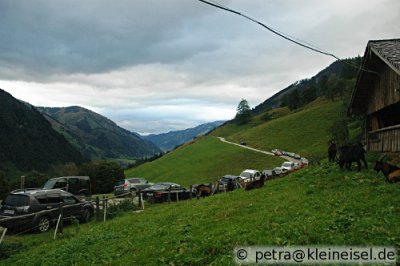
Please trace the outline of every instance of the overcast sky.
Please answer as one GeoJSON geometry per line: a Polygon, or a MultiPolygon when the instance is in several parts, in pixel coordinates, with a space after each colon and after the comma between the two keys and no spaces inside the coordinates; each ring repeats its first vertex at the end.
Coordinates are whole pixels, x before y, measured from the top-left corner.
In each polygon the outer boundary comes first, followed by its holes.
{"type": "MultiPolygon", "coordinates": [[[[300,47],[283,39],[242,17],[215,8],[195,0],[28,0],[0,0],[0,88],[9,92],[15,97],[35,105],[56,107],[76,105],[82,106],[104,115],[126,129],[141,133],[158,133],[188,128],[202,123],[233,118],[239,101],[243,98],[253,107],[297,80],[311,77],[334,61],[334,59],[300,47]]],[[[222,4],[254,18],[276,29],[328,51],[343,59],[363,54],[368,40],[400,38],[400,0],[217,0],[222,4]]]]}

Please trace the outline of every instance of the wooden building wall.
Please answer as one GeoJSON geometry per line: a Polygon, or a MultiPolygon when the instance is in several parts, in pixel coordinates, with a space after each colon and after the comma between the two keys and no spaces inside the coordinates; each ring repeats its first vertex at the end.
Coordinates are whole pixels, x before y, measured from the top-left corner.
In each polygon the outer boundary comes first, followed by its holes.
{"type": "Polygon", "coordinates": [[[377,76],[374,80],[373,89],[370,94],[368,98],[367,107],[367,114],[369,115],[382,109],[385,107],[400,101],[400,76],[392,69],[388,66],[384,65],[380,73],[380,77],[377,76]]]}
{"type": "Polygon", "coordinates": [[[368,151],[387,152],[400,152],[400,125],[396,125],[398,126],[389,127],[382,129],[368,132],[368,148],[367,146],[368,151]]]}

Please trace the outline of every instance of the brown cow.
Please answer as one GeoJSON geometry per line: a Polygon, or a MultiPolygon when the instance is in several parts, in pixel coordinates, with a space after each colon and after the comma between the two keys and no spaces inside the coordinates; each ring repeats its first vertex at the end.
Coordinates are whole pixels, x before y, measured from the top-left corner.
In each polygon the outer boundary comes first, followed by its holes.
{"type": "Polygon", "coordinates": [[[202,184],[201,184],[196,187],[197,193],[197,198],[201,197],[205,198],[206,196],[210,196],[212,193],[212,188],[209,186],[202,184]]]}

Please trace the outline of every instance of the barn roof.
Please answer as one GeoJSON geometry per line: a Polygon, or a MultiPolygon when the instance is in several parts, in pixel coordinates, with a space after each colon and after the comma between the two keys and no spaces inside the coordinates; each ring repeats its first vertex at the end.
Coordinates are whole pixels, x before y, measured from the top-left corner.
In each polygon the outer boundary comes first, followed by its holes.
{"type": "Polygon", "coordinates": [[[379,68],[383,63],[389,67],[399,75],[400,75],[400,39],[390,39],[388,40],[372,40],[368,42],[363,59],[362,68],[365,70],[361,70],[358,75],[356,84],[352,94],[348,113],[359,114],[365,110],[365,100],[368,96],[374,80],[376,80],[379,76],[379,68]]]}
{"type": "Polygon", "coordinates": [[[381,40],[369,41],[367,48],[368,50],[368,45],[372,51],[376,54],[388,65],[393,68],[393,70],[397,72],[400,76],[400,39],[394,39],[390,40],[381,40]]]}

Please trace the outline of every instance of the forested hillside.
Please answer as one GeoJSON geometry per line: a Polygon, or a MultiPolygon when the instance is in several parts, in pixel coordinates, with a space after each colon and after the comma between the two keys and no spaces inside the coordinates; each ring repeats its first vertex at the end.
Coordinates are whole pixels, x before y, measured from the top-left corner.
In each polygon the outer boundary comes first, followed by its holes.
{"type": "Polygon", "coordinates": [[[318,97],[325,97],[330,99],[334,99],[350,93],[353,88],[358,72],[358,66],[360,66],[362,58],[360,57],[354,57],[356,58],[347,59],[340,61],[336,61],[320,72],[311,78],[298,81],[290,85],[254,108],[253,110],[253,114],[260,114],[273,108],[283,106],[287,106],[291,109],[296,109],[314,100],[318,97]]]}
{"type": "Polygon", "coordinates": [[[94,112],[78,106],[72,106],[70,107],[60,108],[38,107],[37,109],[41,111],[51,123],[54,129],[66,137],[66,139],[87,157],[93,159],[132,159],[152,156],[162,151],[154,144],[141,138],[138,134],[131,132],[120,127],[115,123],[109,119],[94,112]]]}
{"type": "Polygon", "coordinates": [[[5,171],[9,170],[10,166],[23,171],[38,170],[43,171],[48,170],[50,166],[58,164],[64,164],[68,162],[74,162],[78,164],[84,161],[84,157],[61,135],[54,130],[49,123],[35,108],[16,99],[6,92],[0,89],[0,167],[5,171]]]}

